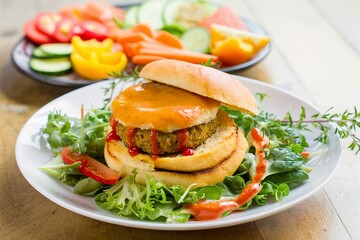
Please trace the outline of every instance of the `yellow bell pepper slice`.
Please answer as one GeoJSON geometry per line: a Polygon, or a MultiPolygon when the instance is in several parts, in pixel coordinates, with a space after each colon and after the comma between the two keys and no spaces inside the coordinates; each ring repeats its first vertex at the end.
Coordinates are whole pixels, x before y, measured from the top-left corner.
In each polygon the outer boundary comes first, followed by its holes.
{"type": "Polygon", "coordinates": [[[92,80],[99,80],[103,79],[108,78],[110,74],[115,73],[122,71],[126,67],[127,63],[127,58],[125,54],[121,51],[113,52],[112,49],[114,43],[112,39],[105,39],[104,41],[100,42],[94,39],[84,41],[76,35],[72,40],[73,51],[70,57],[74,70],[81,76],[87,79],[92,80]]]}
{"type": "Polygon", "coordinates": [[[115,64],[119,63],[124,56],[122,55],[125,55],[121,52],[102,52],[97,54],[98,61],[104,64],[117,65],[115,64]]]}
{"type": "Polygon", "coordinates": [[[253,57],[254,53],[254,48],[251,44],[247,43],[236,37],[231,37],[221,41],[217,41],[211,49],[211,53],[217,56],[218,56],[222,63],[226,65],[235,65],[243,63],[249,60],[253,57]]]}
{"type": "Polygon", "coordinates": [[[114,43],[112,39],[108,38],[101,42],[100,42],[95,39],[87,40],[83,40],[78,36],[74,36],[71,40],[72,46],[74,51],[78,53],[85,58],[90,58],[92,52],[94,52],[97,54],[104,52],[111,52],[114,43]]]}
{"type": "Polygon", "coordinates": [[[70,57],[73,65],[74,70],[81,76],[89,80],[99,80],[108,78],[110,73],[119,72],[126,68],[127,58],[125,54],[120,52],[120,60],[115,64],[109,64],[100,62],[95,52],[91,53],[90,59],[85,58],[78,53],[77,52],[73,52],[70,57]]]}

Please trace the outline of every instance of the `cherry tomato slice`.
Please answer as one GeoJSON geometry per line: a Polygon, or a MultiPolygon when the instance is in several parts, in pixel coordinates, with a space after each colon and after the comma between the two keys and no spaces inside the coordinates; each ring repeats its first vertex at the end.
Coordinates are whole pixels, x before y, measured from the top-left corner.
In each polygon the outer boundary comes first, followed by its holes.
{"type": "Polygon", "coordinates": [[[83,154],[79,154],[73,153],[69,147],[64,147],[60,153],[60,154],[65,164],[71,164],[81,161],[81,165],[77,169],[86,176],[91,178],[104,184],[115,184],[119,178],[119,174],[115,171],[102,163],[91,157],[87,155],[83,154]]]}
{"type": "Polygon", "coordinates": [[[41,13],[36,17],[35,22],[37,29],[41,32],[51,37],[53,37],[55,32],[57,23],[59,23],[63,18],[60,14],[52,13],[41,13]]]}
{"type": "Polygon", "coordinates": [[[73,35],[74,35],[73,30],[74,27],[76,23],[75,19],[65,18],[58,23],[57,23],[54,35],[54,38],[59,42],[66,43],[70,42],[73,35]]]}
{"type": "Polygon", "coordinates": [[[82,21],[79,25],[74,28],[74,34],[79,36],[81,39],[86,40],[95,39],[99,41],[102,41],[107,38],[108,33],[108,29],[102,24],[98,22],[90,20],[86,20],[88,21],[82,21]]]}
{"type": "Polygon", "coordinates": [[[52,38],[45,34],[44,34],[37,29],[35,25],[35,20],[30,20],[24,25],[24,29],[25,35],[28,39],[36,44],[40,45],[43,44],[52,43],[54,42],[52,38]]]}

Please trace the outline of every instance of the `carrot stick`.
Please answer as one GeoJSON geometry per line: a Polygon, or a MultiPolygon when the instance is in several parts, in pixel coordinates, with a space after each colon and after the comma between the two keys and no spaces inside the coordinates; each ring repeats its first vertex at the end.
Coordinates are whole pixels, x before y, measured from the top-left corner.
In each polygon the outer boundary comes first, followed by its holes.
{"type": "Polygon", "coordinates": [[[167,49],[176,49],[172,47],[156,41],[156,40],[153,41],[142,41],[130,43],[127,43],[123,44],[125,53],[129,58],[133,58],[132,57],[139,54],[140,50],[140,49],[144,48],[153,49],[158,49],[163,51],[167,51],[167,49]]]}
{"type": "Polygon", "coordinates": [[[132,62],[139,65],[145,65],[151,62],[163,59],[167,59],[166,58],[157,56],[145,55],[140,55],[142,54],[138,55],[137,55],[132,58],[132,62]]]}
{"type": "Polygon", "coordinates": [[[143,23],[140,23],[136,25],[131,28],[131,30],[135,32],[139,32],[143,33],[149,37],[153,39],[155,34],[152,28],[147,24],[143,23]]]}
{"type": "Polygon", "coordinates": [[[155,56],[172,59],[180,60],[192,63],[196,63],[197,64],[201,63],[205,63],[210,59],[212,59],[212,61],[217,61],[218,57],[213,55],[194,52],[189,51],[180,49],[168,48],[166,50],[162,49],[155,49],[144,48],[140,49],[139,54],[144,55],[148,55],[155,56]]]}
{"type": "Polygon", "coordinates": [[[155,40],[159,41],[163,43],[179,49],[184,49],[184,45],[182,44],[181,40],[174,35],[168,32],[164,31],[158,31],[155,37],[155,40]]]}
{"type": "Polygon", "coordinates": [[[136,42],[132,43],[129,43],[123,44],[125,54],[130,58],[131,58],[136,55],[139,54],[139,51],[141,47],[139,44],[141,42],[136,42]]]}
{"type": "Polygon", "coordinates": [[[158,48],[156,49],[163,48],[161,49],[166,48],[174,48],[174,47],[164,44],[155,40],[150,42],[148,41],[143,41],[139,42],[139,46],[142,48],[150,48],[148,49],[154,48],[158,48]]]}
{"type": "Polygon", "coordinates": [[[153,40],[143,33],[137,32],[127,31],[123,31],[123,33],[118,34],[115,32],[111,33],[109,36],[122,44],[138,42],[143,41],[153,41],[153,40]]]}

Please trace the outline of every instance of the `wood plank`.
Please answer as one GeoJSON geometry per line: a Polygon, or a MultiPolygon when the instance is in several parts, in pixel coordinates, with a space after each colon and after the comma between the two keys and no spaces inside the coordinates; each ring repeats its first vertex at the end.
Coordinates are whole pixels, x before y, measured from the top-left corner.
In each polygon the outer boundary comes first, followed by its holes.
{"type": "Polygon", "coordinates": [[[318,104],[324,111],[333,105],[340,109],[345,109],[360,102],[360,97],[355,90],[360,88],[360,67],[360,60],[357,54],[353,52],[351,47],[347,46],[338,34],[317,12],[307,1],[297,1],[290,4],[288,1],[282,0],[267,2],[257,0],[248,2],[252,9],[256,9],[257,15],[261,21],[271,34],[275,47],[281,50],[281,54],[292,70],[304,85],[306,89],[318,104]],[[338,102],[337,98],[345,98],[347,101],[338,102]]]}
{"type": "MultiPolygon", "coordinates": [[[[268,56],[263,60],[259,63],[254,66],[244,70],[239,70],[234,72],[233,74],[239,75],[275,85],[288,91],[298,96],[306,99],[311,102],[312,98],[309,93],[300,83],[300,81],[289,65],[276,44],[272,36],[270,29],[267,29],[266,24],[263,24],[256,10],[251,5],[243,3],[245,1],[237,1],[237,7],[233,9],[239,16],[246,17],[260,26],[267,32],[270,34],[272,47],[270,52],[268,56]]],[[[229,6],[233,5],[233,1],[229,0],[225,0],[220,3],[229,6]]]]}
{"type": "Polygon", "coordinates": [[[334,176],[325,187],[326,193],[330,199],[331,203],[335,208],[344,225],[347,226],[347,230],[352,238],[353,239],[360,239],[360,230],[359,226],[360,212],[360,193],[359,189],[360,183],[360,176],[358,172],[360,165],[359,156],[355,157],[353,152],[351,152],[345,148],[343,148],[342,160],[336,173],[334,176]]]}
{"type": "Polygon", "coordinates": [[[200,231],[153,231],[149,230],[133,229],[132,232],[133,239],[161,240],[190,239],[218,240],[219,239],[234,239],[245,240],[249,239],[258,240],[263,239],[259,233],[255,224],[253,223],[249,223],[245,224],[236,226],[217,229],[204,230],[200,231]]]}
{"type": "Polygon", "coordinates": [[[261,235],[270,240],[287,239],[335,239],[351,239],[342,224],[340,219],[335,215],[337,214],[332,208],[332,206],[323,190],[321,190],[315,194],[310,198],[286,211],[282,212],[271,217],[260,220],[256,222],[261,235]],[[277,232],[273,232],[275,228],[277,232]]]}
{"type": "Polygon", "coordinates": [[[355,52],[360,53],[360,31],[358,31],[359,27],[360,19],[359,11],[360,13],[360,1],[356,0],[350,0],[342,1],[341,3],[337,0],[315,0],[310,2],[317,10],[337,32],[339,32],[341,36],[355,52]]]}

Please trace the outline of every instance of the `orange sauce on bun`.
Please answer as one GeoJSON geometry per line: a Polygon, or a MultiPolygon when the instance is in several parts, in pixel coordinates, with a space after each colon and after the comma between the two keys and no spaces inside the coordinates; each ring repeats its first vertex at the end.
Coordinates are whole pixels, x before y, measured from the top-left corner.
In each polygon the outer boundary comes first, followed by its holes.
{"type": "Polygon", "coordinates": [[[219,108],[220,104],[218,101],[192,93],[188,91],[167,85],[153,82],[140,84],[128,88],[119,94],[112,103],[111,108],[115,119],[127,127],[137,128],[141,128],[149,123],[151,126],[147,128],[153,128],[165,132],[169,132],[169,129],[176,130],[187,128],[191,126],[193,122],[203,114],[212,110],[219,108]]]}

